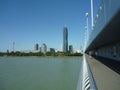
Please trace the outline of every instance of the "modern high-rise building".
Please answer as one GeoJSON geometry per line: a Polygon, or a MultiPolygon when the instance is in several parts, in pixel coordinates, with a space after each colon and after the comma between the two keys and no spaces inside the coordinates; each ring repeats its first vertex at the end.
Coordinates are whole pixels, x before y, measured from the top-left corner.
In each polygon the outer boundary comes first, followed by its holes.
{"type": "Polygon", "coordinates": [[[73,53],[73,46],[71,45],[69,45],[69,52],[72,53],[73,53]]]}
{"type": "Polygon", "coordinates": [[[47,47],[45,43],[43,43],[41,47],[41,52],[46,53],[47,51],[47,47]]]}
{"type": "Polygon", "coordinates": [[[68,52],[68,31],[67,27],[64,27],[63,32],[63,52],[68,52]]]}
{"type": "Polygon", "coordinates": [[[38,51],[39,47],[39,45],[37,44],[34,45],[34,50],[37,51],[38,51]]]}
{"type": "Polygon", "coordinates": [[[55,53],[55,49],[54,48],[50,48],[50,51],[51,53],[55,53]]]}

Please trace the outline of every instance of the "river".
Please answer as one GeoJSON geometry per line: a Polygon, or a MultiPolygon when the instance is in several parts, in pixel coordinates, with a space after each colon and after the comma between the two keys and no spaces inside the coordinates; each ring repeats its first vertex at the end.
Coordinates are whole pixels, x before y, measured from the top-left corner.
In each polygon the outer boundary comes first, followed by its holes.
{"type": "Polygon", "coordinates": [[[0,90],[76,90],[78,80],[79,76],[79,74],[81,66],[82,57],[0,57],[0,90]]]}

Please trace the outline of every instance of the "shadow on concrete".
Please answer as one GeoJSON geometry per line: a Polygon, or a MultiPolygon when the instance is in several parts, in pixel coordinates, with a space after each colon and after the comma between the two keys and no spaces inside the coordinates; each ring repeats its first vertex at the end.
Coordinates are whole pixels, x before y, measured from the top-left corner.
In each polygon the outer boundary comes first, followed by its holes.
{"type": "Polygon", "coordinates": [[[98,57],[97,55],[97,57],[93,56],[93,57],[105,65],[119,74],[120,74],[120,62],[115,60],[110,59],[102,57],[98,57]]]}

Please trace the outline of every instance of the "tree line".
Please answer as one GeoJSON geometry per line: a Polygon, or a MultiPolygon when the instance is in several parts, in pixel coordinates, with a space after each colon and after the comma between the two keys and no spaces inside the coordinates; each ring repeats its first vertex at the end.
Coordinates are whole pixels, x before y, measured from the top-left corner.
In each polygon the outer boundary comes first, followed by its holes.
{"type": "Polygon", "coordinates": [[[66,52],[68,53],[60,52],[48,52],[44,53],[40,52],[31,52],[25,53],[27,52],[21,52],[17,51],[15,52],[0,52],[0,56],[82,56],[82,54],[80,53],[72,53],[66,52]]]}

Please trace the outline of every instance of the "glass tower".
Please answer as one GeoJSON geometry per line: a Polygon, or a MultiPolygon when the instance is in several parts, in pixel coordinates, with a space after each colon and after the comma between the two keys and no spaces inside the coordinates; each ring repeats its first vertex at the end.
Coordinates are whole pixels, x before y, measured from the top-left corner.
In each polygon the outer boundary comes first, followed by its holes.
{"type": "Polygon", "coordinates": [[[64,27],[63,32],[63,52],[68,52],[68,31],[67,27],[64,27]]]}

